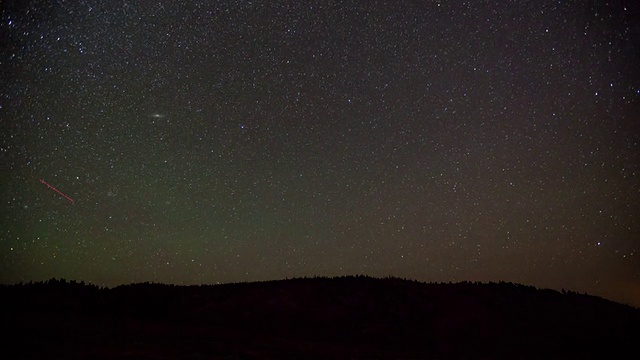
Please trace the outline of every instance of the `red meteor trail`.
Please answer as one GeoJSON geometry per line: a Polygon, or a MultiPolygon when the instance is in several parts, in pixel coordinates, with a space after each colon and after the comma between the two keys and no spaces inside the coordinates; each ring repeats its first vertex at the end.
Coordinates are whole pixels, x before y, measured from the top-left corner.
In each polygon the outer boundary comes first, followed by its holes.
{"type": "Polygon", "coordinates": [[[61,195],[72,203],[75,204],[75,201],[68,196],[63,193],[54,187],[47,183],[42,179],[40,179],[40,182],[44,184],[51,189],[55,191],[59,194],[61,195]]]}

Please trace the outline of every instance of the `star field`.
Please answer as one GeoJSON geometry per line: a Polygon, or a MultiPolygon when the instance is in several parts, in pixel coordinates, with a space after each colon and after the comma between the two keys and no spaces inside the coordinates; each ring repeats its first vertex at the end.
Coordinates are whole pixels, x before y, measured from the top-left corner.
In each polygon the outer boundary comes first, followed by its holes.
{"type": "Polygon", "coordinates": [[[299,276],[359,274],[404,277],[425,281],[508,281],[591,293],[640,307],[640,8],[635,1],[435,1],[386,3],[382,1],[168,1],[136,2],[86,1],[3,1],[1,20],[0,150],[2,155],[0,246],[0,281],[6,283],[64,277],[108,286],[143,281],[188,284],[265,280],[299,276]],[[72,203],[41,183],[41,179],[76,201],[72,203]]]}

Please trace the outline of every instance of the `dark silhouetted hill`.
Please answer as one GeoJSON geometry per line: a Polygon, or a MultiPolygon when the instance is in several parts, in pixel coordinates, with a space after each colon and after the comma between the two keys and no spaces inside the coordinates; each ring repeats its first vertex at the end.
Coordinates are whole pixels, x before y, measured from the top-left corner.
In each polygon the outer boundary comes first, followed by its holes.
{"type": "Polygon", "coordinates": [[[144,283],[109,289],[56,279],[42,283],[0,286],[0,305],[4,334],[0,354],[1,359],[47,358],[52,359],[249,359],[311,359],[361,358],[428,359],[575,359],[640,358],[640,310],[596,297],[569,292],[558,292],[509,283],[488,283],[428,284],[392,278],[380,279],[359,276],[355,277],[301,279],[208,286],[176,286],[144,283]]]}

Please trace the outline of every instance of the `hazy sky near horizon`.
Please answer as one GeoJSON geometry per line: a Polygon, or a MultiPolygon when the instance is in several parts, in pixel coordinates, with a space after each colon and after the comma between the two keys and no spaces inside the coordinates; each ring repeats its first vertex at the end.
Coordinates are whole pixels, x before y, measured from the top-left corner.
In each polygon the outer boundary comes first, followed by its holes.
{"type": "Polygon", "coordinates": [[[80,1],[2,1],[1,20],[0,152],[1,156],[0,283],[63,278],[109,286],[142,281],[188,284],[265,280],[304,276],[358,274],[405,277],[425,281],[507,281],[589,293],[640,306],[640,5],[635,1],[323,1],[80,1]]]}

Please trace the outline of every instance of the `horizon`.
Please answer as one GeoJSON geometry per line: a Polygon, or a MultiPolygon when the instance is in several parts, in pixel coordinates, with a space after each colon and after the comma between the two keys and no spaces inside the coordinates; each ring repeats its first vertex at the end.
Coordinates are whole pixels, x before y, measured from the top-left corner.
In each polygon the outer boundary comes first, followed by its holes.
{"type": "Polygon", "coordinates": [[[348,278],[355,279],[382,280],[396,280],[419,284],[434,285],[508,285],[531,288],[538,290],[550,290],[562,294],[573,294],[593,297],[632,307],[640,310],[640,305],[628,303],[605,297],[600,295],[563,288],[559,289],[501,280],[495,281],[469,281],[465,280],[451,281],[422,281],[414,279],[398,277],[389,275],[385,276],[371,276],[364,274],[345,274],[347,275],[327,276],[320,276],[320,275],[273,279],[240,281],[236,282],[196,283],[173,283],[146,281],[126,283],[122,283],[113,285],[97,284],[79,279],[70,279],[53,277],[45,280],[31,280],[27,282],[22,281],[14,283],[0,283],[0,286],[25,286],[42,284],[46,284],[50,282],[59,282],[84,286],[91,286],[107,290],[136,285],[158,285],[174,287],[190,287],[247,284],[276,282],[280,282],[292,280],[315,280],[319,279],[330,280],[338,280],[348,278]]]}

